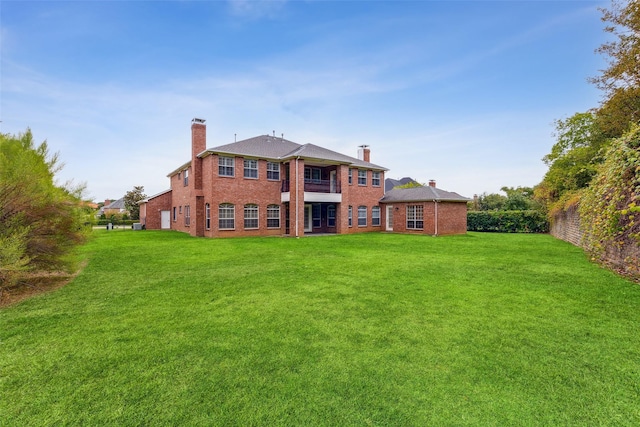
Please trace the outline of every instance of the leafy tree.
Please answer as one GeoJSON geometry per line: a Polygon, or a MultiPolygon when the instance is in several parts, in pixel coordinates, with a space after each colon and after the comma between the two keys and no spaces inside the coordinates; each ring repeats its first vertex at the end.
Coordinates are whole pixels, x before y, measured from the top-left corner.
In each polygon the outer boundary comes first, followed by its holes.
{"type": "Polygon", "coordinates": [[[84,240],[85,234],[83,225],[89,219],[81,198],[84,189],[81,185],[74,188],[69,184],[59,187],[54,181],[54,176],[62,167],[58,154],[50,155],[46,141],[36,147],[31,132],[28,128],[25,133],[20,135],[0,134],[0,242],[3,249],[0,259],[0,286],[10,285],[20,278],[20,272],[37,269],[42,270],[62,269],[70,266],[65,256],[76,245],[84,240]]]}
{"type": "Polygon", "coordinates": [[[148,197],[144,193],[144,186],[135,186],[132,190],[127,192],[124,197],[124,201],[126,209],[130,214],[131,219],[135,220],[139,220],[140,208],[138,202],[148,197]]]}
{"type": "Polygon", "coordinates": [[[505,205],[508,197],[495,193],[489,194],[485,192],[478,197],[478,206],[479,210],[484,211],[495,211],[504,210],[505,205]]]}

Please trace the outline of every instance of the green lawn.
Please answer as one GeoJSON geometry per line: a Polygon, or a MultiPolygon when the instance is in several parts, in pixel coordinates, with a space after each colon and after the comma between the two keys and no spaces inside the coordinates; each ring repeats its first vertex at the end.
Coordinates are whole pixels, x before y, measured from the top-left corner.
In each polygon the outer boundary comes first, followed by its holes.
{"type": "Polygon", "coordinates": [[[489,234],[443,237],[373,234],[301,238],[200,239],[173,232],[100,232],[80,251],[89,261],[84,271],[68,286],[0,310],[0,425],[292,425],[470,425],[493,426],[518,425],[640,425],[640,287],[590,263],[581,250],[546,235],[489,234]]]}

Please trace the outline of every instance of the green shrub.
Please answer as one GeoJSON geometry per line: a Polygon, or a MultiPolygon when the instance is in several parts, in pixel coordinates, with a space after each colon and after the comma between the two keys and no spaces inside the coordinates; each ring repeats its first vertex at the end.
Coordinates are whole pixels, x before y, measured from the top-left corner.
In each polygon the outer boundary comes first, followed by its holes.
{"type": "Polygon", "coordinates": [[[467,231],[493,232],[524,233],[546,233],[549,229],[549,224],[545,214],[541,212],[533,210],[525,210],[521,211],[470,211],[467,215],[467,231]]]}

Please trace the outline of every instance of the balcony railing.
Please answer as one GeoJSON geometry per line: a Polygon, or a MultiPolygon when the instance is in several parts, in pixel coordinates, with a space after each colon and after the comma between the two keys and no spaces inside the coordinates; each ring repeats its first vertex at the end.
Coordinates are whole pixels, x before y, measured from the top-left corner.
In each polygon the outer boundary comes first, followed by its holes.
{"type": "MultiPolygon", "coordinates": [[[[325,180],[305,179],[304,186],[304,192],[327,193],[341,193],[340,183],[335,181],[325,180]]],[[[283,180],[281,190],[283,192],[290,192],[290,180],[283,180]]]]}

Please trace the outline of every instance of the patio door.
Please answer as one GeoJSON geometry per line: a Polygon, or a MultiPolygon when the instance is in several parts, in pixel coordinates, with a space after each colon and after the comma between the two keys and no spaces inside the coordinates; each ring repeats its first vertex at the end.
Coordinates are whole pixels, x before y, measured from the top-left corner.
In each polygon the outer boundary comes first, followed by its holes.
{"type": "Polygon", "coordinates": [[[393,231],[393,206],[391,205],[387,205],[386,212],[386,231],[393,231]]]}
{"type": "Polygon", "coordinates": [[[304,207],[304,232],[311,232],[312,230],[312,205],[310,204],[305,204],[304,207]]]}

